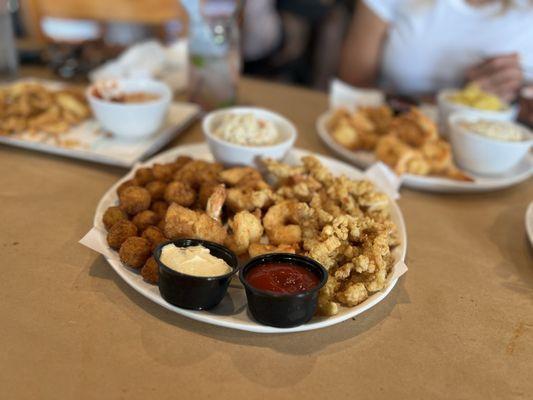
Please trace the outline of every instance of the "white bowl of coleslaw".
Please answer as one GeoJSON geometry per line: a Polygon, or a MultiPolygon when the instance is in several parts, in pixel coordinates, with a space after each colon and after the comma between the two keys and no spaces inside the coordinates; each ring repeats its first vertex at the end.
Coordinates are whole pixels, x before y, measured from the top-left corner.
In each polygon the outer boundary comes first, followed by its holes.
{"type": "Polygon", "coordinates": [[[506,172],[518,164],[529,152],[533,144],[533,134],[529,129],[517,123],[492,119],[461,113],[455,113],[450,116],[449,121],[451,132],[450,138],[454,156],[461,167],[478,174],[497,174],[506,172]]]}
{"type": "Polygon", "coordinates": [[[282,160],[293,146],[297,136],[297,131],[294,125],[286,118],[274,112],[265,109],[253,107],[233,107],[208,113],[202,121],[202,127],[205,138],[215,159],[225,165],[240,165],[257,166],[258,158],[270,158],[282,160]]]}

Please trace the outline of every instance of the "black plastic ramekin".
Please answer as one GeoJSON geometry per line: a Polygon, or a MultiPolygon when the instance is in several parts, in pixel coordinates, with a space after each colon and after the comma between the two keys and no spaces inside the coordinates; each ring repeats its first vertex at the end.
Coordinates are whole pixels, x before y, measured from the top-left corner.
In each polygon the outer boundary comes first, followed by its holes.
{"type": "Polygon", "coordinates": [[[328,274],[324,267],[316,261],[308,257],[286,253],[272,253],[258,256],[252,259],[240,270],[239,277],[245,288],[249,310],[254,319],[260,323],[266,325],[283,328],[294,327],[308,322],[313,316],[317,308],[318,294],[319,290],[323,287],[327,280],[328,274]],[[307,291],[291,294],[282,294],[258,289],[249,284],[246,278],[248,272],[255,267],[266,263],[288,263],[304,267],[316,274],[319,279],[317,286],[307,291]]]}
{"type": "Polygon", "coordinates": [[[159,245],[154,251],[154,256],[159,268],[159,288],[161,296],[169,303],[182,308],[198,310],[205,310],[213,308],[220,303],[227,291],[227,289],[232,277],[238,270],[238,260],[236,255],[227,248],[219,244],[213,242],[197,239],[180,239],[168,242],[159,245]],[[232,271],[224,275],[212,277],[201,277],[184,274],[169,268],[160,261],[161,252],[163,247],[171,243],[178,247],[187,247],[200,245],[210,250],[211,255],[224,260],[232,269],[232,271]]]}

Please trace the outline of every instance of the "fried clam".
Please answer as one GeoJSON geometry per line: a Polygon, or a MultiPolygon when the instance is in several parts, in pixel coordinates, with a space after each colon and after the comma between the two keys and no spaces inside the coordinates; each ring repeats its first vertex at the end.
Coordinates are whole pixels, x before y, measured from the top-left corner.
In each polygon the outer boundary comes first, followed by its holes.
{"type": "Polygon", "coordinates": [[[258,243],[262,238],[264,229],[263,228],[260,217],[248,211],[240,211],[233,216],[228,222],[229,229],[230,231],[225,241],[225,245],[238,255],[242,255],[248,252],[250,245],[254,243],[258,243]]]}
{"type": "Polygon", "coordinates": [[[142,267],[151,254],[151,243],[147,239],[135,236],[134,237],[130,237],[124,241],[124,243],[120,246],[119,253],[120,260],[126,265],[132,268],[138,269],[142,267]]]}
{"type": "MultiPolygon", "coordinates": [[[[287,188],[292,188],[296,175],[303,185],[320,183],[321,188],[313,192],[310,200],[297,202],[294,198],[284,199],[277,199],[278,203],[269,209],[263,220],[267,233],[275,226],[299,225],[301,233],[302,253],[318,261],[329,271],[330,277],[324,288],[320,291],[319,298],[318,313],[324,315],[335,315],[342,306],[351,307],[363,301],[372,293],[381,289],[385,286],[388,273],[392,267],[393,259],[390,249],[398,243],[395,226],[390,219],[388,197],[376,190],[371,182],[363,180],[355,181],[343,176],[335,177],[314,157],[302,158],[303,168],[298,170],[287,168],[275,163],[270,163],[271,169],[282,183],[276,192],[280,198],[285,193],[295,194],[287,188]],[[272,210],[272,220],[266,216],[272,210]]],[[[256,249],[250,248],[249,253],[257,254],[256,249]]]]}
{"type": "Polygon", "coordinates": [[[267,234],[270,243],[275,245],[284,244],[290,244],[299,243],[302,239],[302,234],[298,219],[298,203],[291,200],[286,200],[272,206],[267,211],[263,219],[263,224],[267,234]]]}
{"type": "Polygon", "coordinates": [[[149,208],[150,207],[151,199],[150,193],[145,188],[138,186],[129,186],[120,192],[119,197],[120,206],[127,214],[133,215],[138,213],[149,208]]]}

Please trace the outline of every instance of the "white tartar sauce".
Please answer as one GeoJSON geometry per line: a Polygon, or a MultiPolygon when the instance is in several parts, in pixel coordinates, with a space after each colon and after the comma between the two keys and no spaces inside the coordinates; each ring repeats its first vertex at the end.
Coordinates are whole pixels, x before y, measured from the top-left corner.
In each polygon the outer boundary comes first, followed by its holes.
{"type": "Polygon", "coordinates": [[[224,275],[233,269],[223,260],[211,255],[209,249],[202,246],[178,247],[171,243],[162,248],[160,260],[164,265],[173,270],[184,274],[201,277],[212,277],[224,275]]]}

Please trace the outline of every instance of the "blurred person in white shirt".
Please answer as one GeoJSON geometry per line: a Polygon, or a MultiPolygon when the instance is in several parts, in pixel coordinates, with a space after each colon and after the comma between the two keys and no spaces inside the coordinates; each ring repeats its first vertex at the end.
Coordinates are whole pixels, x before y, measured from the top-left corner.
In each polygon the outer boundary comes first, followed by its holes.
{"type": "Polygon", "coordinates": [[[496,94],[505,100],[513,102],[524,82],[533,80],[533,3],[529,0],[359,0],[349,32],[344,43],[339,74],[340,78],[356,86],[378,86],[390,92],[412,95],[432,93],[447,87],[459,87],[469,82],[476,82],[483,89],[496,94]]]}

